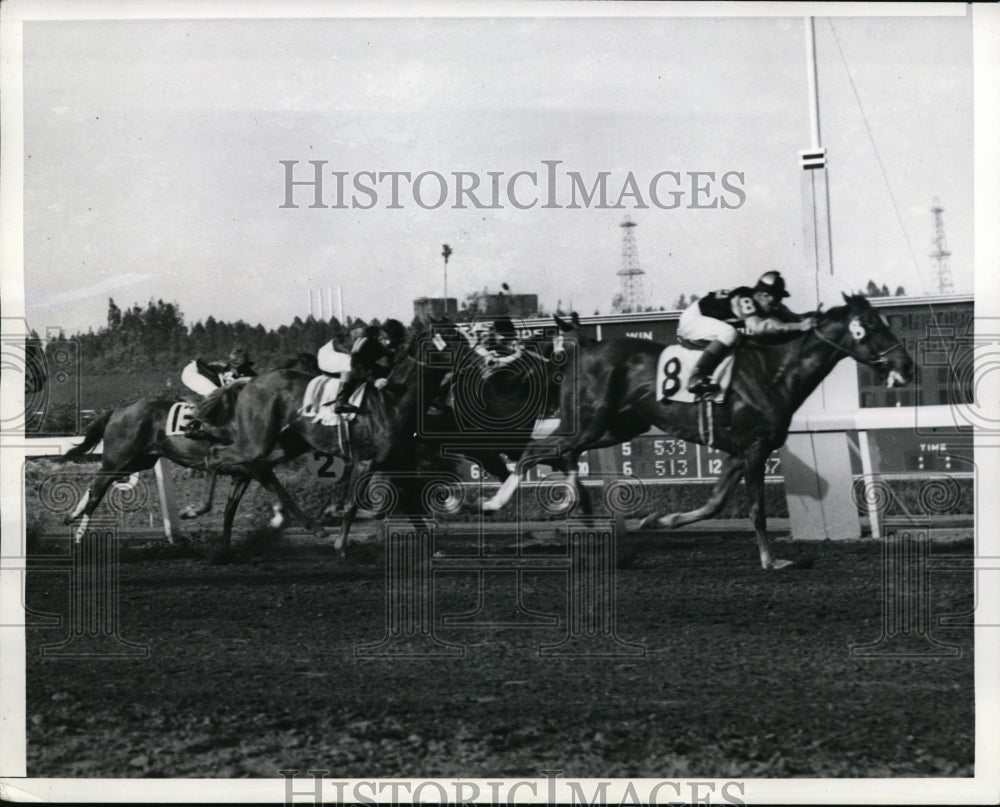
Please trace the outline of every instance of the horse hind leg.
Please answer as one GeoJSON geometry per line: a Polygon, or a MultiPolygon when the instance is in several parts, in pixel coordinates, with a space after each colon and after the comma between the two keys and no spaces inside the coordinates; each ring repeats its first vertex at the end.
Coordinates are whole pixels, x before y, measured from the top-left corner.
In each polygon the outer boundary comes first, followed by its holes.
{"type": "Polygon", "coordinates": [[[181,519],[191,519],[206,514],[211,510],[213,503],[218,474],[217,469],[212,468],[209,473],[209,476],[206,487],[206,494],[201,504],[197,506],[189,504],[180,514],[181,519]]]}
{"type": "Polygon", "coordinates": [[[765,465],[767,454],[762,448],[755,446],[749,450],[746,462],[747,467],[745,478],[750,505],[750,516],[756,535],[762,568],[777,570],[795,565],[791,560],[774,559],[766,529],[765,492],[765,465]]]}
{"type": "Polygon", "coordinates": [[[694,510],[680,513],[675,513],[660,517],[655,512],[649,515],[640,523],[640,529],[645,529],[651,527],[659,527],[671,529],[713,517],[719,513],[727,500],[739,482],[746,465],[745,460],[738,458],[729,458],[723,467],[722,472],[709,498],[703,506],[694,510]]]}
{"type": "Polygon", "coordinates": [[[72,512],[64,518],[64,524],[69,525],[79,518],[80,522],[74,535],[74,543],[80,543],[85,535],[91,517],[105,496],[108,489],[112,483],[119,475],[111,473],[100,472],[93,480],[72,512]]]}

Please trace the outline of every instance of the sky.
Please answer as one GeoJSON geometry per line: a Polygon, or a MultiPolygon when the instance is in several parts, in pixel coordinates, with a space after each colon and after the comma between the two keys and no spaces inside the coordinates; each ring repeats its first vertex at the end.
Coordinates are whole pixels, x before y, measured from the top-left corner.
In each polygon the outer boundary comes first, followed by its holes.
{"type": "MultiPolygon", "coordinates": [[[[240,19],[26,21],[23,30],[24,138],[24,289],[28,321],[39,332],[56,325],[71,333],[104,326],[109,296],[121,307],[161,299],[178,303],[189,325],[208,316],[274,327],[309,313],[308,295],[341,291],[349,316],[412,319],[412,299],[443,294],[442,244],[449,243],[448,292],[456,297],[505,283],[516,293],[537,293],[543,305],[609,314],[622,260],[622,221],[632,217],[646,305],[671,307],[677,297],[752,282],[764,271],[778,268],[787,278],[793,307],[812,308],[815,277],[803,244],[803,204],[798,152],[811,146],[803,17],[660,18],[240,19]],[[621,208],[570,207],[571,171],[589,188],[605,171],[610,207],[634,176],[621,208]],[[351,185],[365,171],[423,173],[419,200],[403,178],[394,208],[388,178],[376,184],[377,203],[351,185]],[[310,160],[324,161],[323,208],[316,208],[311,186],[292,187],[294,207],[286,207],[285,161],[296,161],[294,179],[312,179],[310,160]],[[478,179],[480,207],[455,208],[455,171],[478,179]],[[663,206],[680,190],[677,208],[654,206],[648,187],[655,177],[663,206]],[[545,160],[554,164],[558,190],[547,199],[545,160]],[[337,208],[335,172],[344,172],[347,205],[337,208]],[[508,194],[507,182],[521,171],[537,173],[540,191],[523,175],[508,194]],[[500,176],[498,204],[489,208],[492,176],[500,176]],[[439,207],[437,178],[444,177],[449,196],[439,207]]],[[[969,17],[815,18],[822,145],[827,149],[834,278],[823,291],[862,289],[869,279],[915,295],[937,292],[931,202],[942,205],[955,292],[973,289],[972,25],[969,17]]]]}

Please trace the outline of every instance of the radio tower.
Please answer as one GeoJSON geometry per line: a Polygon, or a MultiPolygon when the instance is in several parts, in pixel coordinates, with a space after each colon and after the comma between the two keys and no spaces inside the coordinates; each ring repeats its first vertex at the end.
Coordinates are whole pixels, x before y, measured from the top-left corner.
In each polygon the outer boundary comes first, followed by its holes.
{"type": "Polygon", "coordinates": [[[634,228],[638,225],[626,216],[625,221],[620,225],[623,229],[622,254],[622,268],[617,274],[621,279],[620,291],[615,300],[614,308],[623,313],[641,311],[644,299],[642,276],[646,273],[639,266],[634,228]]]}
{"type": "Polygon", "coordinates": [[[951,254],[947,249],[943,220],[943,209],[940,205],[938,198],[935,198],[931,210],[934,216],[934,234],[933,243],[935,250],[929,255],[937,261],[938,291],[941,294],[950,294],[954,291],[950,269],[949,258],[951,254]]]}

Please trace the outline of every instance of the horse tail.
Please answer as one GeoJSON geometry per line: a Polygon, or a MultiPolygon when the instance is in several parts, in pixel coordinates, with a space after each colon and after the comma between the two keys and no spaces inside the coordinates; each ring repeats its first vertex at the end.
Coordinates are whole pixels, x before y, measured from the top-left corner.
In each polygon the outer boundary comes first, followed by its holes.
{"type": "Polygon", "coordinates": [[[67,451],[63,456],[66,458],[72,458],[81,457],[91,451],[103,438],[106,427],[113,413],[113,410],[107,410],[91,423],[86,432],[82,443],[76,445],[67,451]]]}
{"type": "Polygon", "coordinates": [[[248,379],[240,379],[229,385],[215,389],[207,395],[196,405],[195,414],[196,419],[211,425],[220,426],[227,424],[233,417],[238,396],[243,387],[248,379]]]}

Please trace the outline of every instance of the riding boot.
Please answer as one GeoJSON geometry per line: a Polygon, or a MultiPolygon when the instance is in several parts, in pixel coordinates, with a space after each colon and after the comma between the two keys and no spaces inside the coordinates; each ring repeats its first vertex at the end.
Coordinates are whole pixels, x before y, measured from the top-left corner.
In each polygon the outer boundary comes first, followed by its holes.
{"type": "Polygon", "coordinates": [[[712,374],[722,359],[729,351],[729,346],[719,340],[715,340],[706,347],[699,358],[692,372],[688,385],[688,391],[700,397],[713,394],[719,391],[720,386],[712,381],[712,374]]]}
{"type": "Polygon", "coordinates": [[[335,414],[341,414],[355,412],[358,409],[349,403],[349,399],[357,387],[357,382],[348,372],[342,379],[341,385],[333,404],[335,414]]]}

